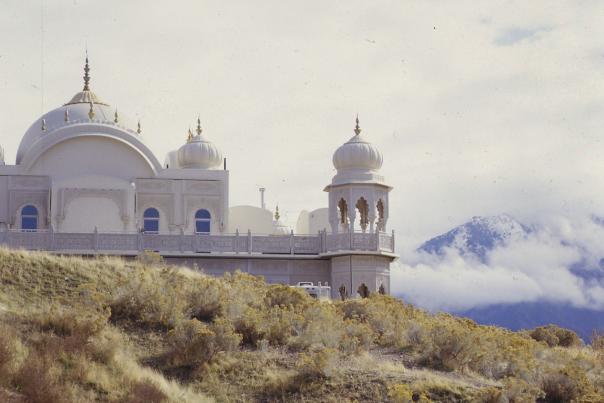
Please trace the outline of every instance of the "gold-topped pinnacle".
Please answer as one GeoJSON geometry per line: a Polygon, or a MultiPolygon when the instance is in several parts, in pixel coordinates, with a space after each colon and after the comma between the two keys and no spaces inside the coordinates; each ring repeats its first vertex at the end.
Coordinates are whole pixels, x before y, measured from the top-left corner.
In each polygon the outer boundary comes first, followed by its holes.
{"type": "Polygon", "coordinates": [[[274,215],[275,221],[278,221],[280,218],[279,208],[277,204],[276,207],[274,215]]]}
{"type": "Polygon", "coordinates": [[[137,133],[140,134],[141,134],[142,130],[141,129],[141,123],[139,118],[137,126],[137,133]]]}
{"type": "Polygon", "coordinates": [[[89,87],[90,78],[89,73],[90,72],[88,56],[87,49],[86,51],[86,56],[84,70],[85,74],[83,78],[84,78],[84,84],[83,91],[88,91],[90,90],[89,87]]]}
{"type": "Polygon", "coordinates": [[[355,129],[354,131],[356,135],[360,135],[361,131],[362,131],[359,125],[359,122],[358,113],[356,119],[356,124],[355,129]]]}
{"type": "Polygon", "coordinates": [[[64,112],[64,122],[68,123],[69,121],[69,111],[67,108],[64,112]]]}
{"type": "Polygon", "coordinates": [[[46,122],[47,121],[43,118],[41,122],[41,129],[42,131],[46,131],[47,129],[46,122]]]}
{"type": "Polygon", "coordinates": [[[202,131],[200,119],[200,117],[198,117],[197,122],[197,126],[196,131],[197,135],[201,135],[202,131]]]}
{"type": "Polygon", "coordinates": [[[116,107],[114,114],[114,123],[116,123],[116,125],[119,121],[119,117],[117,108],[116,107]]]}
{"type": "Polygon", "coordinates": [[[93,102],[90,102],[90,108],[88,114],[89,119],[92,120],[94,119],[95,115],[95,113],[93,107],[93,102]]]}
{"type": "Polygon", "coordinates": [[[193,134],[191,130],[191,128],[188,129],[187,138],[187,143],[190,143],[193,139],[193,134]]]}

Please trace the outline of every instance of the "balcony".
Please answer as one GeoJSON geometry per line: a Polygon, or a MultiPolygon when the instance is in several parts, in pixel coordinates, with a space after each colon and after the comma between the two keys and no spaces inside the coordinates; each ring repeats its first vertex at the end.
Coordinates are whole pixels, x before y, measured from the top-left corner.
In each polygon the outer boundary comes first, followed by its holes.
{"type": "Polygon", "coordinates": [[[344,251],[360,251],[394,253],[394,233],[340,233],[334,234],[323,232],[313,235],[286,235],[282,236],[266,235],[255,235],[251,233],[222,235],[170,234],[122,233],[72,233],[45,231],[26,232],[17,230],[0,231],[0,243],[10,248],[68,253],[95,254],[119,254],[130,255],[145,250],[152,250],[164,254],[183,254],[198,253],[221,254],[269,254],[292,255],[319,255],[344,251]]]}

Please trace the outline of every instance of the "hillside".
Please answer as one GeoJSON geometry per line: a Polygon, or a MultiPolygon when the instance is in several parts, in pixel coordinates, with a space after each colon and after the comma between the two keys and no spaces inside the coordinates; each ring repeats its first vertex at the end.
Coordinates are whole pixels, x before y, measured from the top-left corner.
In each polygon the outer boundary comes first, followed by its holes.
{"type": "Polygon", "coordinates": [[[184,269],[106,258],[87,260],[0,249],[0,402],[69,402],[92,401],[129,402],[280,401],[372,401],[521,402],[604,401],[604,338],[595,338],[594,348],[583,346],[574,333],[555,328],[544,328],[528,333],[516,333],[495,327],[480,326],[471,321],[446,314],[432,315],[394,298],[376,295],[364,300],[320,302],[286,286],[265,284],[261,279],[238,273],[218,279],[184,269]]]}

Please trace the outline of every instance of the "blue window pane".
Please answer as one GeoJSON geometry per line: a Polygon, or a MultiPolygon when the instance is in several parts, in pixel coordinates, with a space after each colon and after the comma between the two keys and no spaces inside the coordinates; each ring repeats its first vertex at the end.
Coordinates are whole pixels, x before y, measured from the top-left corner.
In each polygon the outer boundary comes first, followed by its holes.
{"type": "Polygon", "coordinates": [[[143,224],[144,232],[157,233],[159,232],[159,223],[160,215],[158,210],[154,208],[149,208],[144,211],[143,218],[143,224]]]}
{"type": "Polygon", "coordinates": [[[37,208],[36,207],[31,205],[26,205],[28,206],[23,207],[21,214],[25,216],[37,216],[38,214],[37,208]]]}
{"type": "Polygon", "coordinates": [[[37,230],[37,217],[33,217],[29,216],[31,217],[22,217],[21,226],[22,230],[28,230],[32,231],[37,230]]]}
{"type": "Polygon", "coordinates": [[[210,212],[204,209],[201,209],[196,212],[195,217],[197,219],[210,219],[211,217],[210,212]]]}
{"type": "Polygon", "coordinates": [[[147,209],[146,209],[143,216],[145,217],[143,218],[159,218],[159,212],[157,209],[153,208],[149,208],[147,209]]]}
{"type": "Polygon", "coordinates": [[[203,220],[196,220],[196,232],[199,233],[210,233],[210,222],[211,221],[202,219],[203,220]]]}
{"type": "Polygon", "coordinates": [[[159,220],[155,219],[145,219],[144,222],[144,231],[147,232],[159,232],[159,220]]]}
{"type": "Polygon", "coordinates": [[[38,211],[36,207],[31,205],[27,205],[22,208],[21,213],[21,229],[28,231],[33,231],[37,230],[38,224],[38,211]]]}

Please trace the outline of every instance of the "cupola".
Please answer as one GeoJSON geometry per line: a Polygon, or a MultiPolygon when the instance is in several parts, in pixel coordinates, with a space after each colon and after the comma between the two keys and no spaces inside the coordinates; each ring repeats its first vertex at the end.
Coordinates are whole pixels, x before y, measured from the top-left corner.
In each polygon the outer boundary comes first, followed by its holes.
{"type": "Polygon", "coordinates": [[[178,149],[177,154],[178,162],[180,168],[201,169],[208,169],[218,167],[222,162],[222,154],[218,148],[211,142],[202,136],[202,130],[200,120],[198,117],[196,134],[194,137],[189,129],[189,135],[186,143],[178,149]]]}
{"type": "Polygon", "coordinates": [[[348,170],[371,171],[376,171],[380,169],[383,161],[381,152],[361,135],[361,130],[359,126],[359,120],[357,115],[355,130],[354,131],[355,135],[336,150],[333,156],[333,165],[339,172],[348,170]]]}

